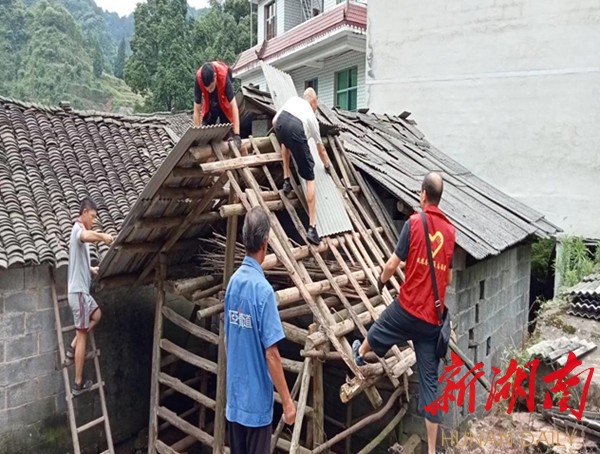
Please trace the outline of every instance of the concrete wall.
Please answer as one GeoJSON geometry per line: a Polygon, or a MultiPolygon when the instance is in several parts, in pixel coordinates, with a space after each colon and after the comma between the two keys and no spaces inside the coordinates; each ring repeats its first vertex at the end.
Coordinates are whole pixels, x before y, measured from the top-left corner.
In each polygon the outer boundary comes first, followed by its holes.
{"type": "Polygon", "coordinates": [[[420,127],[432,143],[498,188],[540,210],[568,232],[600,239],[600,222],[590,219],[589,212],[600,197],[600,185],[597,176],[600,172],[600,42],[600,4],[598,0],[563,1],[507,0],[475,0],[418,2],[405,0],[377,0],[368,3],[368,89],[369,107],[376,112],[401,113],[404,109],[412,112],[420,127]]]}
{"type": "MultiPolygon", "coordinates": [[[[27,452],[66,452],[71,445],[71,435],[66,416],[65,389],[59,365],[58,344],[50,288],[51,280],[49,267],[39,266],[0,271],[0,453],[27,452]]],[[[100,364],[106,387],[108,408],[114,440],[119,441],[138,433],[148,423],[149,387],[153,316],[153,297],[151,289],[142,289],[128,295],[123,292],[110,292],[94,295],[104,315],[96,335],[97,344],[101,351],[100,364]]],[[[97,393],[91,393],[76,399],[80,425],[91,419],[91,415],[99,411],[97,393]]],[[[65,304],[61,309],[63,325],[73,324],[70,310],[65,304]]],[[[61,269],[56,280],[61,283],[59,294],[65,293],[66,269],[61,269]]],[[[83,439],[90,452],[97,452],[97,439],[83,439]]],[[[86,377],[93,378],[93,365],[88,361],[85,371],[86,377]]]]}

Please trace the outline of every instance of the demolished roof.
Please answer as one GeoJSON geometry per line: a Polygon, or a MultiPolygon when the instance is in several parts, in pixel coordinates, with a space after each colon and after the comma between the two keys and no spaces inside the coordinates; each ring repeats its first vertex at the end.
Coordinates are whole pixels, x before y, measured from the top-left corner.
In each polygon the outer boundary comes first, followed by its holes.
{"type": "MultiPolygon", "coordinates": [[[[555,234],[560,230],[545,219],[541,213],[516,200],[477,177],[467,169],[429,143],[406,113],[401,116],[366,114],[327,109],[320,106],[320,116],[340,130],[343,147],[356,167],[373,182],[377,184],[415,211],[419,210],[420,185],[425,174],[430,171],[440,171],[444,179],[444,195],[440,206],[456,226],[457,244],[477,260],[498,254],[532,236],[544,237],[555,234]]],[[[244,87],[243,93],[250,103],[258,107],[263,106],[265,113],[273,113],[273,107],[269,94],[256,89],[244,87]]]]}
{"type": "MultiPolygon", "coordinates": [[[[90,195],[98,204],[98,227],[106,232],[116,236],[130,208],[174,145],[176,138],[168,129],[165,120],[155,117],[135,117],[93,112],[79,112],[66,107],[49,107],[0,97],[0,269],[47,263],[58,267],[68,264],[68,243],[72,225],[77,216],[81,199],[90,195]]],[[[92,247],[93,260],[99,259],[99,252],[92,247]]],[[[108,248],[100,245],[100,254],[108,248]]]]}

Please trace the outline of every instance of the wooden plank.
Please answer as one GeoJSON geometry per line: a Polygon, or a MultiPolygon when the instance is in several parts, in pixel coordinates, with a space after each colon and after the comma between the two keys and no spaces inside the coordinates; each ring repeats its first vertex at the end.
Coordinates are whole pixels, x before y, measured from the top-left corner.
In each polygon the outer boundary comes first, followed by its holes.
{"type": "MultiPolygon", "coordinates": [[[[219,330],[218,353],[217,380],[215,418],[213,454],[222,454],[225,443],[225,428],[226,424],[225,417],[226,395],[226,380],[227,358],[225,343],[225,334],[223,317],[220,317],[219,330]]],[[[227,269],[224,274],[227,275],[227,269]]]]}
{"type": "Polygon", "coordinates": [[[185,331],[204,341],[217,345],[219,340],[218,336],[210,331],[203,328],[191,322],[178,314],[170,308],[165,305],[162,310],[163,315],[170,321],[185,331]]]}
{"type": "Polygon", "coordinates": [[[178,452],[174,450],[170,447],[161,441],[157,439],[154,446],[156,451],[160,454],[178,454],[178,452]]]}
{"type": "Polygon", "coordinates": [[[162,406],[157,409],[157,415],[164,420],[169,422],[172,426],[176,427],[183,432],[196,438],[200,442],[208,446],[212,446],[214,442],[214,438],[212,436],[184,420],[180,418],[173,412],[162,406]]]}
{"type": "MultiPolygon", "coordinates": [[[[204,199],[200,202],[186,215],[186,219],[172,232],[170,234],[167,240],[161,249],[161,253],[169,251],[171,248],[179,239],[192,223],[194,219],[202,213],[213,201],[213,195],[222,188],[227,180],[223,175],[215,181],[204,199]]],[[[140,274],[134,286],[135,287],[141,283],[154,267],[156,263],[156,255],[150,263],[140,274]]]]}
{"type": "Polygon", "coordinates": [[[302,379],[300,389],[300,394],[298,400],[298,405],[296,410],[296,414],[290,447],[290,454],[295,454],[298,450],[303,421],[306,408],[312,370],[311,366],[312,362],[312,358],[306,358],[302,372],[302,379]]]}
{"type": "Polygon", "coordinates": [[[204,406],[214,411],[216,405],[214,400],[189,386],[180,380],[165,373],[161,372],[159,375],[158,379],[160,383],[171,388],[177,392],[186,396],[204,406]]]}
{"type": "Polygon", "coordinates": [[[201,276],[193,278],[167,282],[166,284],[173,293],[180,295],[190,294],[197,290],[201,289],[203,290],[213,286],[222,281],[222,275],[209,275],[207,276],[201,276]]]}
{"type": "MultiPolygon", "coordinates": [[[[224,218],[246,214],[246,209],[242,203],[236,203],[222,206],[219,210],[220,216],[224,218]]],[[[283,202],[279,201],[267,201],[265,202],[270,211],[279,211],[284,209],[283,202]]],[[[292,205],[296,207],[300,206],[300,201],[296,198],[290,201],[292,205]]]]}
{"type": "Polygon", "coordinates": [[[158,438],[158,429],[157,410],[160,404],[160,389],[158,381],[158,376],[160,372],[161,358],[161,353],[159,347],[163,330],[163,322],[162,309],[165,303],[165,298],[164,283],[166,275],[166,256],[160,253],[158,266],[156,270],[157,292],[157,302],[155,310],[155,315],[153,339],[151,383],[150,412],[149,433],[148,446],[153,448],[158,438]]]}
{"type": "Polygon", "coordinates": [[[104,422],[106,418],[103,416],[101,416],[77,428],[77,433],[81,433],[91,428],[104,422]]]}
{"type": "MultiPolygon", "coordinates": [[[[324,385],[323,362],[317,359],[313,359],[312,364],[312,405],[314,412],[312,419],[312,447],[314,448],[321,444],[325,441],[325,433],[324,418],[325,414],[324,407],[324,385]]],[[[319,330],[316,323],[309,326],[309,332],[315,332],[319,330]]]]}
{"type": "Polygon", "coordinates": [[[201,164],[200,167],[201,171],[207,174],[220,174],[224,172],[239,169],[247,169],[251,167],[261,166],[269,163],[278,162],[282,160],[281,154],[278,152],[264,154],[247,156],[201,164]]]}
{"type": "Polygon", "coordinates": [[[224,304],[222,303],[218,303],[211,306],[210,306],[206,308],[198,310],[198,319],[203,319],[208,318],[214,315],[216,315],[224,311],[224,304]]]}
{"type": "Polygon", "coordinates": [[[217,372],[217,364],[209,360],[194,354],[178,346],[166,339],[162,339],[160,342],[160,348],[174,355],[178,358],[203,370],[216,374],[217,372]]]}
{"type": "MultiPolygon", "coordinates": [[[[123,243],[117,248],[122,251],[134,254],[139,254],[157,252],[161,249],[163,243],[157,242],[140,242],[136,243],[123,243]]],[[[173,245],[172,251],[178,251],[188,249],[193,249],[198,244],[198,240],[195,237],[190,239],[186,239],[179,241],[173,245]]]]}

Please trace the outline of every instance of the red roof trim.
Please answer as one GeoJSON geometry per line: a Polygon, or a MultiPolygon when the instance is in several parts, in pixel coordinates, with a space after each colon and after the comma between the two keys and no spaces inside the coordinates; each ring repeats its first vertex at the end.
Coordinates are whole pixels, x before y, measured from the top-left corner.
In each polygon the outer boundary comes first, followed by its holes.
{"type": "Polygon", "coordinates": [[[233,72],[238,72],[259,61],[274,57],[294,47],[309,41],[317,36],[328,32],[345,25],[361,30],[366,32],[367,22],[367,9],[364,5],[353,3],[340,5],[297,26],[285,33],[241,53],[232,68],[233,72]]]}

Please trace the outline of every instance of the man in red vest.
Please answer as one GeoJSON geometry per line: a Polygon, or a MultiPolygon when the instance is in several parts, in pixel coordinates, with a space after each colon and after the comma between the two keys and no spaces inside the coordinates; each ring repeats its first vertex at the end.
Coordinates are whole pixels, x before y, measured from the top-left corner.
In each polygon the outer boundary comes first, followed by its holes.
{"type": "MultiPolygon", "coordinates": [[[[405,282],[401,285],[399,299],[392,302],[370,328],[366,339],[362,343],[356,339],[352,345],[355,362],[360,366],[365,364],[363,356],[372,349],[378,356],[383,357],[392,346],[412,340],[416,356],[419,385],[419,411],[425,418],[428,440],[428,454],[436,454],[436,440],[439,422],[439,412],[434,415],[423,409],[437,399],[437,392],[439,360],[436,354],[436,348],[440,327],[435,301],[424,230],[420,213],[412,215],[404,225],[395,252],[386,263],[378,282],[379,291],[401,265],[405,268],[405,282]]],[[[455,228],[438,207],[443,190],[443,180],[439,174],[432,172],[425,176],[421,186],[420,203],[426,217],[441,308],[443,313],[446,288],[452,281],[452,260],[455,243],[455,228]]]]}
{"type": "Polygon", "coordinates": [[[241,146],[239,112],[237,103],[234,96],[232,71],[225,63],[218,61],[204,63],[197,72],[195,82],[195,100],[193,118],[194,126],[223,124],[230,123],[233,125],[233,140],[239,150],[241,146]]]}

